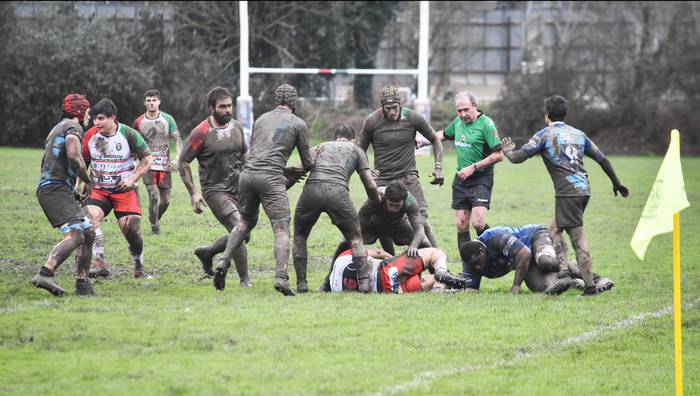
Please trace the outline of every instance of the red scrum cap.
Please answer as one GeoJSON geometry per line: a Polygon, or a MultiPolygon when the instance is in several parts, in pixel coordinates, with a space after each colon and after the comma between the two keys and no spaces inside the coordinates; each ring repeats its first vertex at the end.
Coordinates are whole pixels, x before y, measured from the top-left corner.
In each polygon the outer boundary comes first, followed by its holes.
{"type": "Polygon", "coordinates": [[[68,94],[63,100],[62,108],[63,112],[71,116],[80,118],[81,120],[84,116],[85,112],[90,106],[89,102],[85,96],[78,94],[68,94]]]}

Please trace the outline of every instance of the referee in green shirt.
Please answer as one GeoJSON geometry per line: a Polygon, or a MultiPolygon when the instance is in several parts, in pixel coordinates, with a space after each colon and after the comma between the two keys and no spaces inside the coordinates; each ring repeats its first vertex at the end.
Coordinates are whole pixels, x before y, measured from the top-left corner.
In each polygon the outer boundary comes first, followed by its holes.
{"type": "Polygon", "coordinates": [[[458,249],[465,242],[471,239],[469,228],[470,221],[478,236],[487,228],[486,217],[489,207],[494,175],[494,164],[503,160],[503,152],[495,124],[489,117],[477,110],[477,97],[471,92],[460,92],[455,97],[455,104],[457,116],[444,130],[437,133],[441,140],[449,139],[454,141],[457,154],[457,172],[452,185],[452,207],[456,212],[456,220],[458,249]]]}

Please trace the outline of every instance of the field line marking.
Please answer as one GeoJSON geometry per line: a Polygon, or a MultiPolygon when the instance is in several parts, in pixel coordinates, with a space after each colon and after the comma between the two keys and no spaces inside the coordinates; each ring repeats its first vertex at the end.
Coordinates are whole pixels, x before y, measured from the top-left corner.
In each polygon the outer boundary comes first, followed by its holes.
{"type": "MultiPolygon", "coordinates": [[[[673,313],[673,306],[667,306],[656,311],[640,313],[624,319],[605,325],[601,325],[590,331],[574,336],[568,337],[556,343],[541,344],[523,348],[531,350],[518,350],[514,357],[487,364],[468,365],[455,368],[423,372],[411,381],[401,384],[390,386],[375,394],[379,396],[403,393],[409,390],[426,384],[440,378],[461,373],[512,366],[526,359],[539,357],[547,353],[554,353],[559,352],[569,346],[584,343],[599,337],[604,333],[629,327],[646,320],[658,318],[673,313]]],[[[700,298],[682,304],[684,309],[694,309],[700,302],[700,298]]]]}

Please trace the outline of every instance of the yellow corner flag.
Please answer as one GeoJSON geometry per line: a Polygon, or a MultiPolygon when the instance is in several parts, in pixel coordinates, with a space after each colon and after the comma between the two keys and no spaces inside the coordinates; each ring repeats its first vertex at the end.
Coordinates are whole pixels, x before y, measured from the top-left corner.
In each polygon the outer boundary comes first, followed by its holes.
{"type": "Polygon", "coordinates": [[[673,231],[674,227],[673,220],[674,214],[689,206],[685,190],[681,166],[680,155],[679,132],[674,129],[671,133],[671,139],[669,148],[662,163],[638,224],[630,243],[633,250],[639,258],[643,259],[647,248],[652,238],[657,235],[673,231]]]}

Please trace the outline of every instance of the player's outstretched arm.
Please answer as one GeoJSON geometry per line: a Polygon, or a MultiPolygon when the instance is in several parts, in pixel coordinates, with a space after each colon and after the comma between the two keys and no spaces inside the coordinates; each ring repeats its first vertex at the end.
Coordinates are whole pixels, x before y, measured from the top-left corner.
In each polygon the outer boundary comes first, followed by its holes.
{"type": "Polygon", "coordinates": [[[625,199],[629,194],[629,189],[622,184],[616,174],[610,162],[606,157],[601,157],[603,158],[597,161],[598,163],[609,178],[613,185],[613,192],[617,197],[618,191],[625,199]]]}
{"type": "Polygon", "coordinates": [[[520,149],[515,151],[515,144],[510,137],[504,137],[502,140],[503,153],[508,160],[512,163],[521,163],[528,159],[529,155],[524,152],[520,149]]]}

